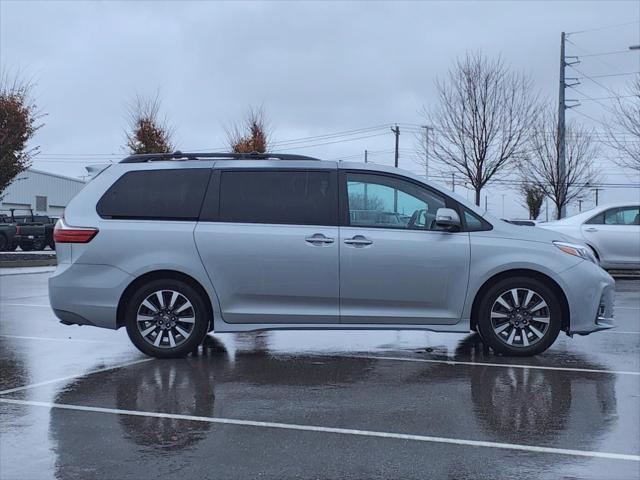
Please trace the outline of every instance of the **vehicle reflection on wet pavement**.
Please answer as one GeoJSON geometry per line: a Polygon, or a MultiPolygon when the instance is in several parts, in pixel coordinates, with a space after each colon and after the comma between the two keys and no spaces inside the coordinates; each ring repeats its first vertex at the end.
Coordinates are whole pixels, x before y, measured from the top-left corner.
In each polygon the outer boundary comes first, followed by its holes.
{"type": "Polygon", "coordinates": [[[125,333],[58,325],[46,304],[46,275],[17,275],[9,281],[1,276],[0,366],[0,478],[247,478],[560,478],[640,478],[640,282],[619,282],[616,306],[617,331],[570,339],[562,336],[548,352],[533,358],[508,358],[491,354],[477,336],[412,332],[268,332],[210,335],[198,353],[181,360],[148,360],[130,346],[125,333]],[[211,418],[244,421],[239,424],[217,423],[211,418]],[[408,434],[417,438],[396,438],[380,434],[408,434]],[[565,450],[587,452],[580,456],[565,450]],[[22,403],[4,403],[7,398],[22,403]]]}

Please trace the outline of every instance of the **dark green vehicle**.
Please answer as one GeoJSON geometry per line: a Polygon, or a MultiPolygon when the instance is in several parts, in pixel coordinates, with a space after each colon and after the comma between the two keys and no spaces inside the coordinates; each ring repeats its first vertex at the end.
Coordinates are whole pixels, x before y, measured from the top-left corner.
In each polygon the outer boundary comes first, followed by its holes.
{"type": "Polygon", "coordinates": [[[30,209],[8,209],[9,215],[4,215],[8,222],[15,225],[16,229],[12,251],[18,246],[24,251],[40,250],[44,249],[47,244],[46,227],[42,221],[37,221],[36,217],[30,209]],[[28,214],[19,215],[15,212],[28,212],[28,214]]]}
{"type": "Polygon", "coordinates": [[[11,220],[8,216],[4,215],[0,215],[0,251],[10,251],[14,250],[17,245],[19,240],[19,235],[17,238],[17,227],[11,220]]]}
{"type": "Polygon", "coordinates": [[[45,239],[43,248],[49,246],[53,250],[55,250],[55,243],[53,237],[53,231],[58,218],[45,215],[34,215],[32,210],[28,210],[29,215],[14,215],[14,217],[19,224],[40,224],[44,225],[45,231],[45,239]]]}

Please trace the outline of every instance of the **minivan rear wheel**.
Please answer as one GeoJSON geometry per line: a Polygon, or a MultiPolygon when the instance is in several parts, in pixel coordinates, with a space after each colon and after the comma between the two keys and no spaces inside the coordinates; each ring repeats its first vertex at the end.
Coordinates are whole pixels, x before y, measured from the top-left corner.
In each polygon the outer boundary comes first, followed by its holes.
{"type": "Polygon", "coordinates": [[[158,279],[142,285],[129,299],[125,313],[125,324],[129,337],[136,347],[145,354],[159,358],[170,358],[181,357],[195,350],[202,342],[207,333],[209,321],[205,304],[200,294],[188,284],[176,279],[158,279]]]}
{"type": "Polygon", "coordinates": [[[477,326],[483,340],[496,352],[513,356],[531,356],[546,350],[556,339],[560,331],[562,310],[557,296],[553,290],[537,279],[525,277],[514,277],[501,280],[486,291],[479,305],[477,326]]]}

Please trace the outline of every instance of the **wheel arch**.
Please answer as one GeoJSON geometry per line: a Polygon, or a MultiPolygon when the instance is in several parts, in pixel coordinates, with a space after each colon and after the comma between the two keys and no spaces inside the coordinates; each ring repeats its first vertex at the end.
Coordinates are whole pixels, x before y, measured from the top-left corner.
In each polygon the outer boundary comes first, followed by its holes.
{"type": "Polygon", "coordinates": [[[562,310],[562,319],[561,330],[568,332],[570,327],[570,310],[566,296],[562,288],[554,279],[547,275],[538,271],[529,269],[511,269],[496,274],[485,281],[476,293],[472,304],[470,324],[472,330],[476,330],[478,310],[483,296],[495,283],[509,277],[524,276],[534,278],[544,283],[553,290],[558,297],[562,310]]]}
{"type": "Polygon", "coordinates": [[[183,281],[198,291],[205,303],[209,317],[209,332],[213,327],[213,308],[210,297],[203,286],[196,279],[185,273],[173,270],[164,269],[147,272],[134,279],[125,289],[122,294],[118,303],[116,318],[116,330],[124,325],[124,312],[127,302],[138,288],[145,283],[155,280],[164,279],[171,279],[183,281]]]}
{"type": "Polygon", "coordinates": [[[590,248],[593,252],[599,262],[601,259],[601,257],[599,251],[595,248],[591,242],[585,242],[586,246],[590,248]]]}

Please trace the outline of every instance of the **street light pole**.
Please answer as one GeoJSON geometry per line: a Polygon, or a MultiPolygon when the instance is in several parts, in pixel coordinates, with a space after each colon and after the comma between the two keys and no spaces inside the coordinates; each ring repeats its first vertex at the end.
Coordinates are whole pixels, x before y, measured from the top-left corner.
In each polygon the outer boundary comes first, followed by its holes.
{"type": "Polygon", "coordinates": [[[429,135],[431,130],[433,130],[433,127],[426,125],[421,126],[425,129],[425,179],[428,180],[429,176],[429,135]]]}
{"type": "Polygon", "coordinates": [[[399,160],[399,140],[400,130],[397,124],[394,129],[392,126],[391,131],[394,133],[395,137],[395,147],[394,164],[395,168],[398,168],[399,160]]]}

